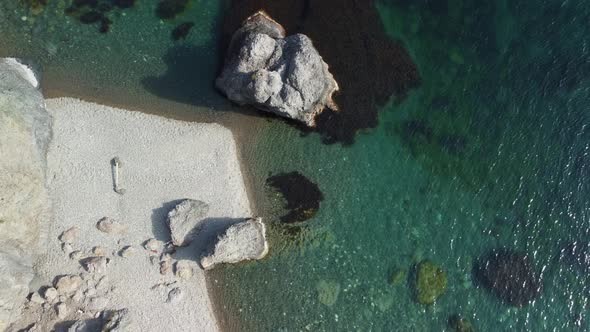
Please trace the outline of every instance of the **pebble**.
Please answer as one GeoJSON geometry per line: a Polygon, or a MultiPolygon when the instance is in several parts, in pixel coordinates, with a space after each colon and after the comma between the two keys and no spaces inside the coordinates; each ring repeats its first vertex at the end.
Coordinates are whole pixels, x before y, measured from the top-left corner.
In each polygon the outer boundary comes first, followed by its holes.
{"type": "Polygon", "coordinates": [[[66,318],[68,314],[68,310],[69,311],[66,304],[62,302],[61,302],[56,305],[56,311],[59,319],[63,319],[62,320],[66,318]]]}
{"type": "Polygon", "coordinates": [[[181,301],[183,297],[183,293],[181,289],[177,287],[175,288],[174,288],[168,293],[168,297],[166,302],[171,304],[175,304],[181,301]]]}
{"type": "Polygon", "coordinates": [[[170,260],[165,260],[160,262],[160,274],[164,275],[168,274],[171,270],[172,268],[172,264],[170,260]]]}
{"type": "Polygon", "coordinates": [[[105,218],[100,219],[97,224],[96,226],[99,231],[109,234],[119,234],[124,233],[127,229],[127,227],[118,222],[113,219],[108,217],[103,217],[105,218]]]}
{"type": "Polygon", "coordinates": [[[43,298],[48,301],[51,302],[57,298],[57,289],[56,289],[52,287],[48,287],[43,294],[43,298]]]}
{"type": "Polygon", "coordinates": [[[176,262],[175,267],[175,273],[176,277],[183,280],[187,280],[193,277],[193,270],[189,261],[183,260],[181,261],[176,262]]]}
{"type": "Polygon", "coordinates": [[[77,226],[74,226],[65,231],[60,235],[59,240],[63,242],[64,243],[72,243],[78,238],[80,230],[77,226]]]}
{"type": "Polygon", "coordinates": [[[82,258],[83,257],[83,253],[81,251],[77,250],[72,252],[71,252],[69,256],[71,260],[78,260],[82,258]]]}
{"type": "Polygon", "coordinates": [[[68,255],[73,251],[71,244],[67,243],[62,243],[62,244],[61,248],[64,253],[68,255]]]}
{"type": "Polygon", "coordinates": [[[74,292],[81,286],[82,280],[79,276],[75,275],[67,275],[61,277],[56,281],[55,286],[55,287],[60,294],[68,294],[74,292]]]}
{"type": "Polygon", "coordinates": [[[144,243],[144,248],[149,251],[150,254],[157,255],[162,249],[163,243],[153,238],[151,238],[144,243]]]}
{"type": "Polygon", "coordinates": [[[30,298],[30,301],[34,303],[41,304],[45,303],[45,299],[37,292],[33,292],[30,298]]]}
{"type": "Polygon", "coordinates": [[[108,254],[108,250],[105,248],[100,246],[96,246],[92,249],[92,253],[96,256],[107,256],[108,254]]]}
{"type": "Polygon", "coordinates": [[[128,258],[134,255],[136,251],[136,250],[134,247],[130,246],[125,246],[119,253],[121,257],[128,258]]]}
{"type": "Polygon", "coordinates": [[[107,258],[98,256],[100,257],[92,257],[85,259],[82,263],[82,264],[86,270],[90,273],[95,273],[104,274],[106,271],[108,260],[107,258]]]}
{"type": "Polygon", "coordinates": [[[91,297],[96,295],[96,289],[94,288],[88,288],[84,293],[85,296],[87,297],[91,297]]]}

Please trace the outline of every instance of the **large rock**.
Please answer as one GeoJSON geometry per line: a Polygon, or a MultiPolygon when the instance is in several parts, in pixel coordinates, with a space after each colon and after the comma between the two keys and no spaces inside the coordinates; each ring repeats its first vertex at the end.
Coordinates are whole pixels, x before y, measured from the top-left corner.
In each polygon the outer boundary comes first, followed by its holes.
{"type": "Polygon", "coordinates": [[[208,204],[198,200],[187,199],[183,201],[168,213],[168,225],[171,233],[172,243],[176,246],[186,246],[193,240],[198,230],[201,226],[208,212],[209,208],[208,204]]]}
{"type": "Polygon", "coordinates": [[[48,225],[50,210],[45,183],[46,150],[51,134],[51,119],[45,109],[43,97],[38,88],[39,83],[33,71],[14,59],[0,59],[0,332],[17,316],[16,310],[24,300],[28,290],[28,285],[33,277],[32,262],[41,241],[46,233],[42,228],[48,225]]]}
{"type": "Polygon", "coordinates": [[[542,288],[542,284],[541,275],[535,272],[534,266],[527,255],[508,249],[502,248],[493,250],[478,259],[474,267],[474,273],[478,282],[501,300],[509,305],[521,307],[527,305],[540,295],[542,288]]]}
{"type": "Polygon", "coordinates": [[[268,244],[266,238],[266,230],[261,218],[249,219],[231,226],[217,239],[212,253],[202,258],[201,263],[202,267],[207,270],[213,268],[216,264],[225,263],[235,263],[247,260],[255,260],[264,258],[268,252],[268,244]]]}
{"type": "Polygon", "coordinates": [[[263,12],[258,12],[248,18],[233,36],[221,75],[216,81],[217,87],[226,94],[229,99],[241,105],[250,104],[260,109],[303,122],[311,127],[315,126],[315,117],[326,108],[338,110],[332,99],[332,94],[338,90],[338,85],[309,38],[301,33],[286,37],[283,27],[263,12]]]}

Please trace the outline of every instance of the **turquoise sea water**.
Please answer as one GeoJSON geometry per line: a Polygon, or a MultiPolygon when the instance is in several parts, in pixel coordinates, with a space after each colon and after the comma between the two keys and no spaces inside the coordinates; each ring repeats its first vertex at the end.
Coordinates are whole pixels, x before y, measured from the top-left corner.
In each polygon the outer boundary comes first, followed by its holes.
{"type": "MultiPolygon", "coordinates": [[[[540,1],[515,4],[507,1],[479,2],[471,1],[381,0],[374,4],[387,35],[402,42],[418,67],[422,81],[402,102],[393,99],[382,107],[377,128],[361,131],[352,146],[322,144],[319,134],[302,135],[297,129],[277,119],[255,119],[259,134],[242,149],[252,176],[259,211],[268,221],[272,253],[260,262],[224,267],[209,274],[212,287],[219,300],[220,317],[229,330],[258,331],[446,331],[448,317],[456,313],[468,319],[477,331],[585,331],[590,329],[590,277],[559,258],[560,250],[573,241],[590,242],[590,114],[590,86],[589,29],[590,5],[582,1],[540,1]],[[473,261],[491,249],[505,247],[527,253],[544,280],[542,292],[534,302],[522,308],[509,307],[474,281],[473,261]],[[286,226],[279,223],[281,199],[263,184],[269,175],[297,170],[318,184],[325,197],[317,216],[300,226],[286,226]],[[414,265],[425,258],[434,261],[448,274],[448,289],[433,305],[416,304],[412,283],[414,265]],[[406,278],[394,285],[390,281],[394,271],[406,271],[406,278]]],[[[134,96],[127,102],[141,106],[145,97],[187,105],[216,122],[220,113],[232,117],[242,116],[213,91],[210,85],[219,54],[215,45],[223,9],[217,1],[196,1],[176,22],[160,22],[153,14],[155,6],[141,1],[133,8],[118,12],[110,33],[99,36],[95,27],[83,26],[60,14],[60,1],[53,2],[37,17],[15,4],[0,4],[0,23],[9,47],[0,53],[39,57],[57,82],[67,72],[91,87],[83,91],[98,99],[124,99],[111,92],[114,85],[134,96]],[[168,36],[172,28],[187,19],[197,24],[185,42],[173,43],[168,36]],[[188,65],[202,71],[178,83],[188,65]],[[145,84],[145,77],[168,77],[155,85],[145,84]],[[22,21],[25,13],[39,22],[22,21]]],[[[64,91],[79,91],[64,84],[64,91]]],[[[155,112],[174,112],[173,107],[155,112]]]]}

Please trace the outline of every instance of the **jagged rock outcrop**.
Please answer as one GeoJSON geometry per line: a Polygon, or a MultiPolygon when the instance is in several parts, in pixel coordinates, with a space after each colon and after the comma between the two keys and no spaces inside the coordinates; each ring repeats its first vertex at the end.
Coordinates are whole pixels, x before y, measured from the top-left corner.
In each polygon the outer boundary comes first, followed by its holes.
{"type": "Polygon", "coordinates": [[[45,186],[46,149],[51,135],[51,118],[45,109],[43,97],[38,89],[39,83],[33,71],[15,59],[4,58],[0,60],[0,281],[0,332],[17,316],[16,312],[29,290],[28,285],[33,277],[33,259],[40,242],[46,233],[42,229],[47,223],[50,213],[48,196],[45,186]]]}
{"type": "Polygon", "coordinates": [[[266,238],[266,230],[261,218],[253,218],[235,224],[229,227],[222,235],[218,237],[214,246],[212,253],[206,256],[201,259],[201,266],[206,270],[211,269],[216,265],[222,263],[235,263],[247,260],[256,260],[264,258],[268,252],[268,244],[266,238]]]}
{"type": "Polygon", "coordinates": [[[199,200],[187,199],[179,204],[172,210],[168,213],[168,225],[171,234],[172,242],[175,246],[187,246],[194,238],[209,210],[208,204],[199,200]]]}
{"type": "Polygon", "coordinates": [[[315,117],[326,108],[334,110],[338,109],[332,99],[332,94],[340,88],[328,69],[327,65],[314,47],[311,40],[303,34],[297,34],[287,37],[283,27],[263,12],[258,12],[247,19],[235,33],[230,44],[222,73],[216,81],[216,85],[231,100],[241,105],[250,104],[262,110],[303,122],[311,127],[315,126],[315,117]]]}

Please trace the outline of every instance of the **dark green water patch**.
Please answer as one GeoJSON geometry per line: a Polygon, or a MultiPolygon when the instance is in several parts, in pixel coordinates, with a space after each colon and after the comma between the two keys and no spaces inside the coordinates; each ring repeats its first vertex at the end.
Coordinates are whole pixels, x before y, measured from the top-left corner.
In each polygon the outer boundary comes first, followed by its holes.
{"type": "Polygon", "coordinates": [[[286,29],[287,34],[304,33],[312,39],[316,48],[329,66],[340,87],[340,91],[334,98],[340,109],[339,113],[326,110],[317,117],[317,127],[305,131],[319,133],[324,143],[329,144],[338,143],[349,145],[353,143],[357,132],[378,126],[378,112],[392,96],[397,102],[401,102],[411,90],[419,85],[420,77],[418,69],[400,41],[393,40],[386,35],[372,0],[363,1],[345,0],[332,0],[320,1],[298,0],[269,1],[257,0],[232,1],[226,12],[222,49],[226,50],[231,36],[246,18],[259,10],[263,9],[286,29]]]}
{"type": "Polygon", "coordinates": [[[194,24],[193,22],[185,22],[178,25],[172,30],[171,35],[172,40],[177,41],[181,39],[186,39],[191,29],[193,28],[194,24]]]}
{"type": "Polygon", "coordinates": [[[510,305],[520,307],[527,305],[540,296],[542,289],[542,280],[540,274],[536,271],[530,258],[526,255],[509,249],[501,248],[492,251],[480,258],[475,265],[474,270],[475,276],[480,284],[504,302],[510,305]]]}
{"type": "Polygon", "coordinates": [[[159,0],[156,10],[156,15],[161,19],[170,20],[168,19],[173,19],[180,15],[186,11],[189,4],[189,0],[159,0]]]}
{"type": "Polygon", "coordinates": [[[298,172],[291,172],[274,175],[267,179],[267,184],[274,189],[281,195],[285,202],[285,207],[288,211],[288,213],[280,217],[280,221],[284,223],[294,223],[306,221],[314,217],[320,208],[320,204],[324,197],[317,184],[316,184],[298,172]]]}

